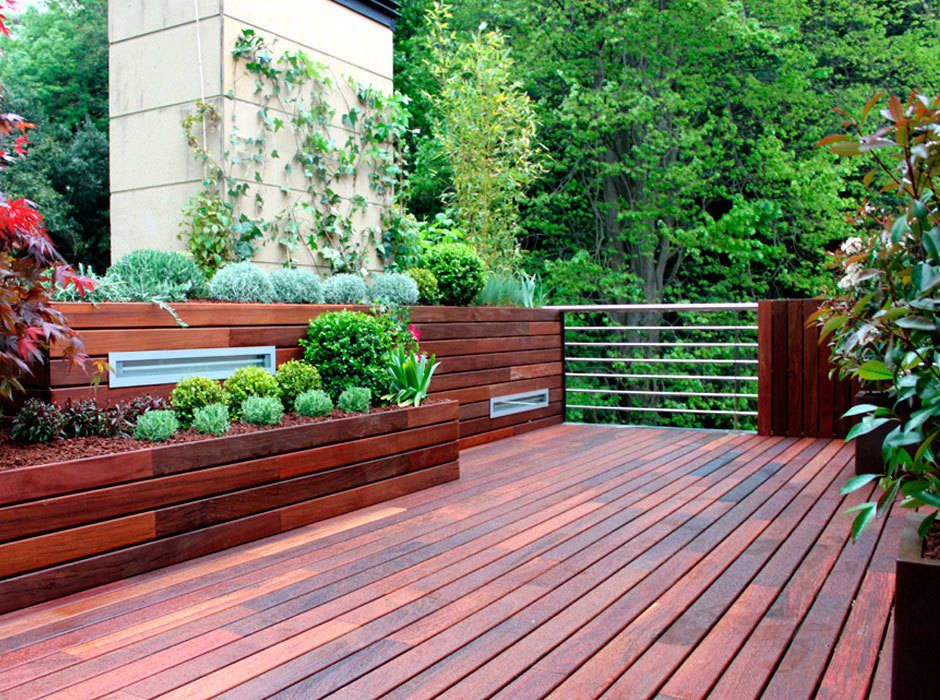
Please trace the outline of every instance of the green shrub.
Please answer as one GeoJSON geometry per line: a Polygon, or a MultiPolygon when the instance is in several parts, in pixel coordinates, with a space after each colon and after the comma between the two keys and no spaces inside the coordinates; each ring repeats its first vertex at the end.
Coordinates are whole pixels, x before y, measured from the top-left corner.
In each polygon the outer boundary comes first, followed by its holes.
{"type": "Polygon", "coordinates": [[[419,293],[419,298],[418,303],[426,305],[433,305],[438,303],[440,299],[440,294],[437,279],[433,272],[425,268],[414,268],[407,271],[407,274],[414,280],[418,287],[419,293]]]}
{"type": "Polygon", "coordinates": [[[270,275],[270,279],[273,289],[275,301],[286,303],[305,303],[318,304],[324,301],[323,292],[319,277],[313,272],[307,269],[299,268],[282,268],[275,269],[270,275]]]}
{"type": "Polygon", "coordinates": [[[244,422],[259,425],[275,425],[280,423],[284,411],[283,406],[278,398],[274,396],[249,396],[241,403],[240,410],[244,422]]]}
{"type": "Polygon", "coordinates": [[[211,298],[229,301],[270,303],[274,298],[274,289],[271,281],[268,276],[261,268],[248,261],[242,262],[230,263],[219,269],[208,284],[208,293],[211,298]]]}
{"type": "Polygon", "coordinates": [[[297,360],[291,360],[281,365],[277,370],[275,375],[280,391],[280,396],[284,406],[289,407],[293,405],[296,397],[307,391],[321,388],[322,384],[319,372],[313,365],[297,360]]]}
{"type": "Polygon", "coordinates": [[[417,284],[410,276],[400,273],[377,274],[370,290],[370,298],[371,302],[401,305],[413,305],[417,303],[419,298],[419,289],[417,284]]]}
{"type": "Polygon", "coordinates": [[[12,436],[16,441],[27,444],[45,442],[61,438],[65,427],[66,419],[59,407],[55,405],[32,397],[26,401],[12,423],[12,436]]]}
{"type": "Polygon", "coordinates": [[[300,394],[296,399],[294,403],[294,409],[296,413],[306,416],[324,416],[329,414],[333,408],[333,403],[329,396],[323,390],[315,389],[300,394]]]}
{"type": "Polygon", "coordinates": [[[356,386],[369,388],[377,397],[387,392],[386,357],[393,345],[394,324],[388,317],[345,311],[325,313],[310,322],[306,338],[300,340],[306,361],[319,369],[324,388],[331,397],[336,397],[347,387],[356,386]]]}
{"type": "Polygon", "coordinates": [[[180,424],[173,410],[156,410],[144,413],[137,419],[134,437],[138,439],[153,442],[165,441],[174,435],[180,428],[180,424]]]}
{"type": "Polygon", "coordinates": [[[105,277],[113,282],[123,282],[123,294],[134,298],[145,299],[159,297],[171,301],[178,301],[206,294],[206,278],[193,258],[181,252],[142,249],[128,253],[115,262],[107,271],[105,277]]]}
{"type": "Polygon", "coordinates": [[[355,386],[346,389],[341,394],[337,403],[338,408],[346,412],[351,413],[368,412],[371,406],[371,401],[372,393],[368,388],[355,386]]]}
{"type": "Polygon", "coordinates": [[[337,274],[328,278],[323,284],[322,288],[325,304],[354,304],[366,301],[368,297],[368,290],[364,281],[359,276],[351,274],[337,274]]]}
{"type": "Polygon", "coordinates": [[[258,366],[248,366],[238,370],[225,381],[224,388],[228,395],[228,404],[234,417],[240,416],[241,405],[249,396],[273,397],[279,399],[280,391],[276,377],[258,366]]]}
{"type": "Polygon", "coordinates": [[[170,393],[170,403],[183,427],[189,427],[193,422],[195,409],[207,406],[212,404],[227,403],[227,396],[225,391],[218,381],[200,376],[196,376],[182,379],[170,393]]]}
{"type": "Polygon", "coordinates": [[[458,243],[445,243],[432,247],[425,255],[424,264],[436,277],[443,305],[464,306],[470,304],[483,287],[485,279],[483,262],[479,255],[467,245],[458,243]]]}
{"type": "Polygon", "coordinates": [[[228,406],[224,403],[213,403],[207,405],[195,408],[193,414],[192,426],[199,434],[223,435],[228,433],[230,429],[229,411],[228,406]]]}

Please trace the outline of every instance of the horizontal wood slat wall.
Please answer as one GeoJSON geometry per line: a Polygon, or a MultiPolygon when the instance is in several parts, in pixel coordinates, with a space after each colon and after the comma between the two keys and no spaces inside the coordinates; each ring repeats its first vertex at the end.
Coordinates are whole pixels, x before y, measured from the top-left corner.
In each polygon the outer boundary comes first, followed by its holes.
{"type": "Polygon", "coordinates": [[[454,402],[437,402],[414,409],[401,409],[331,421],[179,444],[0,473],[0,613],[16,609],[294,528],[458,478],[458,405],[454,402]]]}
{"type": "MultiPolygon", "coordinates": [[[[461,402],[461,437],[465,445],[476,444],[563,421],[561,314],[555,311],[506,307],[412,307],[411,319],[421,335],[421,348],[436,355],[441,364],[432,383],[432,397],[454,398],[461,402]],[[489,398],[535,389],[550,389],[550,407],[537,412],[520,413],[493,421],[489,420],[489,398]]],[[[367,306],[189,303],[173,305],[188,328],[180,327],[166,311],[147,303],[103,303],[98,305],[71,303],[56,305],[80,333],[90,357],[103,360],[109,352],[122,351],[276,345],[278,364],[303,356],[297,342],[305,334],[308,320],[322,313],[341,309],[368,310],[367,306]]],[[[111,389],[104,380],[98,388],[91,386],[91,375],[70,366],[55,349],[47,367],[41,369],[30,385],[30,393],[59,402],[96,397],[102,403],[124,400],[145,393],[167,397],[173,384],[111,389]]]]}
{"type": "Polygon", "coordinates": [[[830,349],[827,344],[819,344],[818,326],[805,324],[818,307],[818,299],[762,301],[758,305],[759,366],[758,379],[758,433],[764,435],[823,437],[845,437],[850,425],[849,421],[840,417],[852,404],[853,387],[851,382],[829,377],[832,366],[829,359],[830,349]]]}

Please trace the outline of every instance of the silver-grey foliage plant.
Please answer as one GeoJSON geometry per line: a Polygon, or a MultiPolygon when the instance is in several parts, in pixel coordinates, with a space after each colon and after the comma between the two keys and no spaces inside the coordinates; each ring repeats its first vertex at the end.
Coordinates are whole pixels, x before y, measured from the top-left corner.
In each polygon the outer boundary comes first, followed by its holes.
{"type": "Polygon", "coordinates": [[[269,275],[273,288],[275,301],[286,303],[297,303],[318,304],[324,301],[322,286],[317,274],[310,270],[303,268],[289,268],[283,267],[275,270],[269,275]]]}
{"type": "Polygon", "coordinates": [[[418,303],[420,294],[418,286],[414,279],[409,275],[400,273],[386,273],[375,276],[370,292],[370,300],[375,303],[402,305],[413,305],[418,303]]]}
{"type": "Polygon", "coordinates": [[[268,275],[258,266],[249,262],[238,262],[225,265],[214,275],[209,283],[208,290],[210,298],[230,301],[270,303],[274,298],[274,289],[268,275]]]}
{"type": "Polygon", "coordinates": [[[328,304],[353,304],[368,301],[368,289],[364,281],[357,275],[342,273],[329,277],[323,284],[324,301],[328,304]]]}

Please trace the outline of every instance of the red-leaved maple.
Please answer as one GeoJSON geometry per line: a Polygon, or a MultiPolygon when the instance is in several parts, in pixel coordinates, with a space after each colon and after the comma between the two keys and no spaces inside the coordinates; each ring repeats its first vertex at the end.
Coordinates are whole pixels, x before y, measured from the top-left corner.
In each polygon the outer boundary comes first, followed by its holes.
{"type": "MultiPolygon", "coordinates": [[[[51,283],[76,287],[82,294],[95,286],[91,280],[77,274],[62,259],[46,231],[41,215],[27,199],[11,200],[0,191],[0,396],[11,398],[15,392],[23,390],[20,378],[30,373],[31,368],[46,361],[47,351],[55,344],[72,363],[82,364],[88,359],[78,333],[70,328],[63,314],[51,306],[47,291],[51,283]]],[[[15,113],[0,113],[0,169],[25,156],[28,143],[28,130],[34,126],[15,113]]],[[[9,29],[3,9],[15,7],[15,0],[0,0],[0,32],[9,36],[9,29]]]]}

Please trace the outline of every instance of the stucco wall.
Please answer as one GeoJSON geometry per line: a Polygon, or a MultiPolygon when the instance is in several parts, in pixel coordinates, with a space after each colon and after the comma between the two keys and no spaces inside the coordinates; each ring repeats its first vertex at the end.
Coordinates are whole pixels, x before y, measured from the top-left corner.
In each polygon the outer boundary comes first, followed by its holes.
{"type": "MultiPolygon", "coordinates": [[[[255,119],[257,100],[253,78],[245,77],[230,55],[241,28],[250,27],[274,45],[275,53],[299,49],[326,66],[340,86],[350,77],[388,93],[392,90],[392,30],[330,0],[278,0],[260,3],[255,0],[199,0],[199,36],[201,40],[203,85],[199,86],[199,55],[193,4],[172,0],[113,0],[109,1],[111,185],[111,260],[140,247],[183,250],[186,244],[178,238],[184,205],[200,188],[203,172],[183,138],[181,123],[202,95],[217,105],[223,116],[220,130],[209,134],[209,148],[219,154],[229,142],[233,116],[238,118],[239,133],[246,136],[255,119]]],[[[271,218],[286,200],[279,190],[284,176],[280,163],[263,168],[264,216],[271,218]]],[[[278,245],[270,242],[260,249],[255,261],[270,267],[281,263],[285,255],[278,245]]],[[[372,200],[365,176],[343,190],[345,197],[358,193],[372,200]]],[[[333,95],[338,121],[352,95],[333,95]]],[[[285,133],[278,149],[286,160],[296,149],[285,133]]],[[[287,181],[291,198],[299,195],[303,186],[300,180],[287,181]]],[[[305,249],[297,260],[305,266],[316,263],[305,249]]],[[[372,254],[370,268],[379,269],[378,257],[372,254]]],[[[376,223],[376,208],[369,208],[373,213],[366,224],[376,223]]],[[[337,122],[338,136],[346,128],[337,122]]],[[[240,174],[253,179],[253,171],[240,174]]]]}

